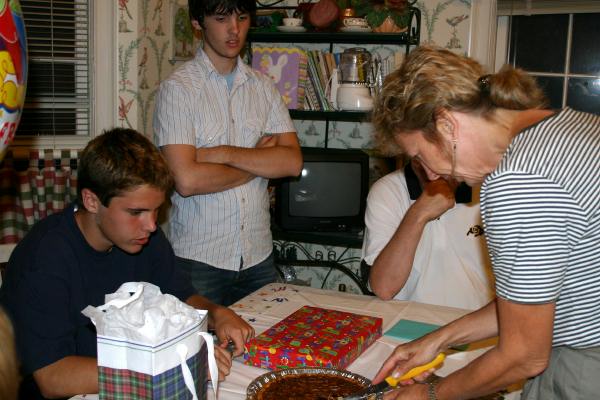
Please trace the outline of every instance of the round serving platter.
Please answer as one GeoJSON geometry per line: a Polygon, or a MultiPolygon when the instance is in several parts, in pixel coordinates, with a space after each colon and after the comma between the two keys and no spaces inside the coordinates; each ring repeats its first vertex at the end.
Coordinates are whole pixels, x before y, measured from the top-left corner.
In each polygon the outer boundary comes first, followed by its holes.
{"type": "MultiPolygon", "coordinates": [[[[246,400],[258,400],[261,392],[268,384],[281,379],[286,376],[291,375],[323,375],[343,377],[354,381],[360,384],[365,388],[372,383],[370,380],[358,374],[347,371],[325,368],[306,367],[302,368],[293,368],[275,371],[267,372],[253,380],[248,386],[247,391],[246,400]]],[[[506,393],[498,392],[483,397],[479,397],[474,400],[501,400],[511,398],[510,396],[505,397],[506,393]]],[[[442,379],[434,374],[426,380],[433,382],[442,379]]],[[[376,397],[381,399],[381,395],[376,397]]]]}
{"type": "Polygon", "coordinates": [[[356,382],[366,388],[372,382],[363,376],[347,371],[327,368],[305,367],[300,367],[268,372],[254,379],[248,386],[246,400],[258,400],[260,392],[269,384],[290,375],[321,375],[342,377],[356,382]]]}

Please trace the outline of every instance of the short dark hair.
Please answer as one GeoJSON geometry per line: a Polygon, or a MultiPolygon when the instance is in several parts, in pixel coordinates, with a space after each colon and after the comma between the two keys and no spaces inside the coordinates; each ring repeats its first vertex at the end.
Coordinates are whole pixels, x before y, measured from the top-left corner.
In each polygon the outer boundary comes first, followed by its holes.
{"type": "Polygon", "coordinates": [[[204,23],[204,17],[218,14],[223,15],[231,15],[234,11],[253,14],[256,10],[256,4],[255,0],[188,0],[189,15],[191,20],[196,20],[202,27],[204,23]]]}
{"type": "Polygon", "coordinates": [[[139,186],[148,185],[165,192],[166,196],[173,189],[174,182],[166,162],[156,146],[145,136],[133,129],[115,128],[104,132],[89,142],[81,154],[78,169],[78,206],[83,207],[81,192],[84,189],[89,189],[96,195],[104,206],[108,207],[111,199],[139,186]]]}

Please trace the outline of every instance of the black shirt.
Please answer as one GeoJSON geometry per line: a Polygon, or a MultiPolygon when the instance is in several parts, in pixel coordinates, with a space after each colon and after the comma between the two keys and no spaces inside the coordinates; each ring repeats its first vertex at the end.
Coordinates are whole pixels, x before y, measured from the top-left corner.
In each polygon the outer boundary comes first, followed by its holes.
{"type": "Polygon", "coordinates": [[[160,228],[152,234],[149,243],[137,254],[129,254],[116,247],[106,252],[98,252],[87,243],[75,221],[73,207],[68,207],[65,211],[52,215],[37,223],[13,251],[0,292],[0,302],[6,309],[14,324],[18,352],[23,372],[26,378],[34,371],[71,355],[96,357],[96,333],[94,325],[81,312],[87,305],[98,306],[105,303],[104,296],[117,290],[123,283],[131,281],[144,281],[157,285],[163,293],[169,293],[184,301],[196,292],[187,276],[175,266],[173,249],[160,228]]]}

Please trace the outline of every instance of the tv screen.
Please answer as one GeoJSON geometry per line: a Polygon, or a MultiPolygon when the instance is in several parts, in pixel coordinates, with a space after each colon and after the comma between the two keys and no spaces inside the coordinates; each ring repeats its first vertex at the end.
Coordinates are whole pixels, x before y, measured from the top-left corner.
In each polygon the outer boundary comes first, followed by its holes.
{"type": "Polygon", "coordinates": [[[304,166],[299,177],[282,180],[277,187],[275,204],[276,208],[276,221],[283,230],[311,231],[345,231],[362,229],[366,197],[368,186],[369,160],[368,155],[361,150],[351,149],[336,149],[310,148],[306,147],[302,149],[304,160],[304,166]]]}
{"type": "Polygon", "coordinates": [[[358,162],[331,162],[307,161],[304,165],[300,179],[290,182],[289,192],[292,198],[289,204],[289,212],[291,216],[324,217],[340,217],[357,215],[360,211],[360,201],[348,201],[344,199],[360,199],[361,190],[360,179],[362,165],[358,162]]]}

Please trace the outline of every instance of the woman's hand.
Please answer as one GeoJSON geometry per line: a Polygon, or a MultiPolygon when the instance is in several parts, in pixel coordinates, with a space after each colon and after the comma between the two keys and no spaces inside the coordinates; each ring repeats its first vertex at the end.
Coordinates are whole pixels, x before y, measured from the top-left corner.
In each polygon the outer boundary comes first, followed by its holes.
{"type": "MultiPolygon", "coordinates": [[[[438,354],[442,350],[431,340],[427,340],[427,336],[422,339],[405,344],[397,346],[393,353],[389,356],[373,379],[373,383],[377,383],[389,376],[398,379],[410,370],[414,368],[431,362],[438,354]]],[[[415,378],[398,382],[402,385],[408,385],[426,379],[436,369],[431,369],[413,377],[415,378]]]]}

